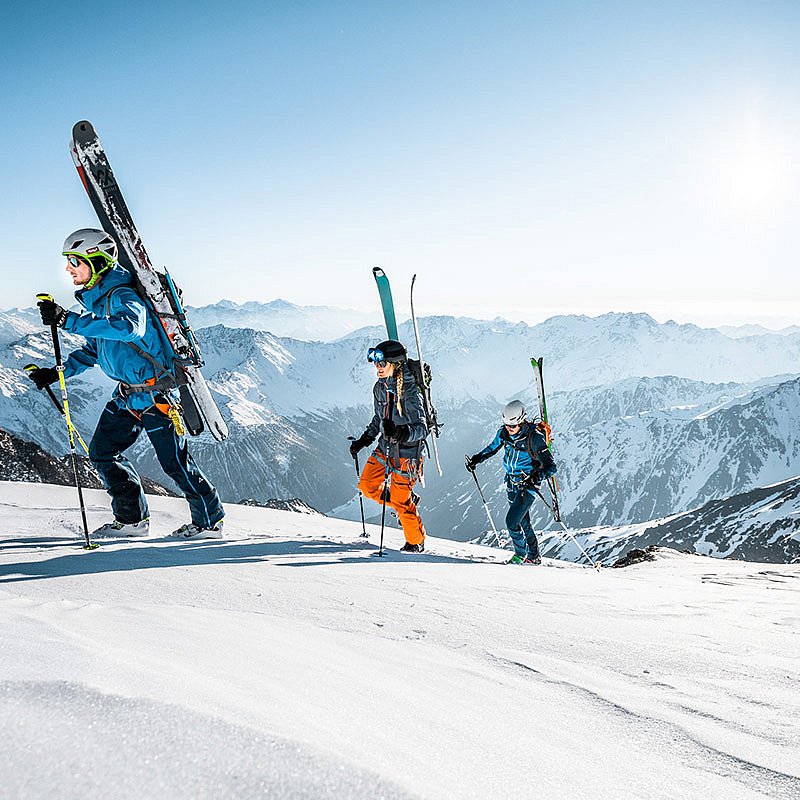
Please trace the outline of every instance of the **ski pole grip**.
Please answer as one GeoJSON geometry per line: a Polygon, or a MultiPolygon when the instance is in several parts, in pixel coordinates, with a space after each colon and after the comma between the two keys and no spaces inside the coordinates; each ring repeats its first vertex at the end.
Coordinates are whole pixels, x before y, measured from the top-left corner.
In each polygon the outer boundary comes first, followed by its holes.
{"type": "MultiPolygon", "coordinates": [[[[50,325],[53,341],[54,351],[56,363],[56,369],[60,370],[63,369],[60,344],[56,325],[50,325]]],[[[37,300],[54,302],[53,296],[48,293],[36,293],[37,300]]]]}

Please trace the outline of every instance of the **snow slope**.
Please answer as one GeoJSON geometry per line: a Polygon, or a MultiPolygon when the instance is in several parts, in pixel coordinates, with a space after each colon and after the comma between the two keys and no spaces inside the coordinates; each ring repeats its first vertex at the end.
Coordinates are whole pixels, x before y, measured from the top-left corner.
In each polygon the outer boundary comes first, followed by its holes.
{"type": "MultiPolygon", "coordinates": [[[[363,544],[353,523],[252,507],[229,507],[227,541],[176,542],[159,537],[186,518],[182,500],[153,497],[153,540],[108,543],[88,554],[76,545],[78,520],[70,488],[0,483],[0,711],[3,796],[14,798],[396,798],[787,798],[800,795],[800,678],[796,646],[800,616],[800,566],[773,568],[669,553],[652,564],[598,573],[559,562],[520,568],[478,562],[501,556],[481,547],[436,541],[423,556],[374,558],[375,536],[363,544]]],[[[108,518],[105,493],[89,491],[91,523],[108,518]]]]}

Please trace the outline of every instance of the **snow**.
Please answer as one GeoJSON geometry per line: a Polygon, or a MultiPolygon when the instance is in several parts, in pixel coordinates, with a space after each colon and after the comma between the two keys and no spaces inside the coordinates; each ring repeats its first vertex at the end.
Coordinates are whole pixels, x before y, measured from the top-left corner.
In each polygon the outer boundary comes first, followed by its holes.
{"type": "MultiPolygon", "coordinates": [[[[430,538],[430,554],[402,557],[399,531],[387,530],[388,557],[374,559],[378,530],[372,526],[370,543],[358,538],[360,524],[246,506],[228,506],[227,540],[181,542],[164,536],[187,518],[183,500],[153,497],[152,539],[104,542],[96,552],[80,549],[74,488],[3,482],[0,486],[0,722],[5,733],[0,746],[4,796],[32,798],[196,798],[243,797],[308,798],[791,798],[800,796],[800,677],[796,643],[800,626],[800,565],[774,567],[667,553],[653,563],[602,572],[547,560],[541,568],[485,564],[506,555],[486,548],[430,538]]],[[[106,493],[87,491],[90,525],[109,518],[106,493]]]]}

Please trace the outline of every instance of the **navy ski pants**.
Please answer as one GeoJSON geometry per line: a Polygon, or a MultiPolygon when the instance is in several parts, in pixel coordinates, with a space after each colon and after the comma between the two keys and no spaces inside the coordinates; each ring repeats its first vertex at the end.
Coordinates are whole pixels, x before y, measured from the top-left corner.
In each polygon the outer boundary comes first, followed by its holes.
{"type": "Polygon", "coordinates": [[[166,415],[154,408],[137,417],[112,399],[106,406],[100,418],[89,447],[89,458],[101,476],[110,495],[115,519],[123,523],[135,523],[149,516],[148,502],[143,491],[140,478],[132,463],[121,453],[132,446],[143,430],[147,433],[160,464],[166,473],[182,490],[190,506],[192,522],[201,527],[209,527],[223,518],[224,512],[217,491],[208,481],[189,454],[185,437],[179,437],[171,421],[166,415]]]}
{"type": "Polygon", "coordinates": [[[523,557],[527,556],[533,559],[539,556],[539,550],[538,541],[530,519],[530,509],[537,496],[532,490],[508,488],[507,494],[510,505],[506,517],[506,527],[509,532],[516,554],[523,557]]]}

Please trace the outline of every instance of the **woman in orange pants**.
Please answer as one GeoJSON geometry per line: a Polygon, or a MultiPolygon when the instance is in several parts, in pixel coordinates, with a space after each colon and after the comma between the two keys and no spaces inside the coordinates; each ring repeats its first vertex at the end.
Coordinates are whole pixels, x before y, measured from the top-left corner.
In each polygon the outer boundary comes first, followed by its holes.
{"type": "Polygon", "coordinates": [[[377,446],[364,465],[359,481],[358,487],[363,495],[379,503],[386,497],[387,502],[396,511],[406,539],[402,552],[420,552],[424,550],[425,529],[418,513],[413,488],[422,470],[423,460],[422,452],[428,431],[416,382],[407,364],[407,351],[399,341],[387,340],[368,351],[368,361],[375,364],[378,379],[373,388],[374,414],[364,433],[349,446],[353,458],[361,449],[371,444],[378,438],[377,446]],[[388,461],[389,472],[388,487],[384,486],[388,461]]]}

